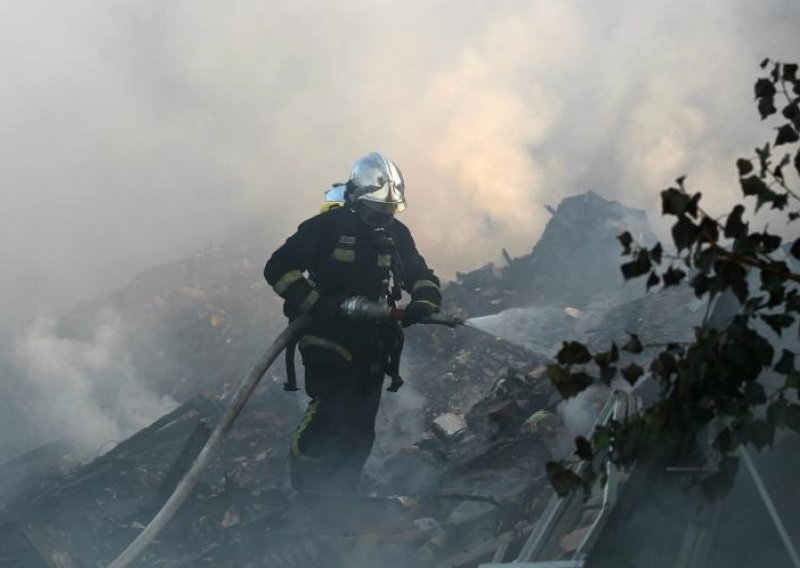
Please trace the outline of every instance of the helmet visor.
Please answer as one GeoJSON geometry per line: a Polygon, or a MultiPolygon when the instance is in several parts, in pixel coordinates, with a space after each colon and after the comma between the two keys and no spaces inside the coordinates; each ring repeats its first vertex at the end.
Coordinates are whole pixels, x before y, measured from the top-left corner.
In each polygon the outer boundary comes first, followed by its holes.
{"type": "Polygon", "coordinates": [[[392,215],[402,210],[404,204],[398,203],[390,203],[373,201],[366,199],[363,200],[364,207],[377,213],[389,214],[392,215]]]}
{"type": "Polygon", "coordinates": [[[403,211],[405,208],[405,198],[402,186],[398,187],[392,181],[388,181],[381,186],[377,187],[376,186],[363,188],[358,192],[360,194],[356,199],[372,205],[378,205],[390,208],[392,213],[403,211]]]}
{"type": "Polygon", "coordinates": [[[391,203],[374,202],[366,200],[359,200],[358,212],[362,219],[369,225],[377,227],[385,227],[391,224],[394,219],[394,215],[399,209],[399,204],[391,203]]]}

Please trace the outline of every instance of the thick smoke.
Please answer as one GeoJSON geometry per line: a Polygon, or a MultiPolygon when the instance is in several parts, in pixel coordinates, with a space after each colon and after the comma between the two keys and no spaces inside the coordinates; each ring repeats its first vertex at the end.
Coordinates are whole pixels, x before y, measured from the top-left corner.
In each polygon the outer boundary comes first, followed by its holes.
{"type": "Polygon", "coordinates": [[[683,172],[709,198],[724,203],[736,195],[733,159],[772,134],[758,125],[750,96],[756,65],[764,57],[797,58],[800,7],[793,1],[623,2],[520,0],[465,4],[457,1],[316,3],[186,0],[172,2],[31,0],[1,7],[0,61],[6,80],[0,98],[0,185],[3,193],[0,244],[6,275],[0,300],[6,326],[26,320],[38,305],[65,306],[120,285],[142,267],[185,255],[211,239],[235,236],[240,225],[259,224],[266,254],[301,220],[317,208],[320,193],[330,182],[344,179],[355,157],[377,148],[397,159],[407,177],[409,208],[405,215],[428,259],[445,275],[493,259],[503,245],[515,255],[526,251],[542,228],[545,205],[587,188],[610,194],[657,216],[657,191],[683,172]]]}
{"type": "Polygon", "coordinates": [[[412,384],[406,383],[397,393],[387,394],[383,398],[376,423],[376,438],[374,447],[365,468],[366,474],[375,480],[382,480],[388,473],[384,467],[386,460],[395,455],[403,448],[408,447],[409,443],[418,440],[427,429],[429,425],[425,415],[426,400],[424,395],[414,388],[412,384]]]}
{"type": "Polygon", "coordinates": [[[43,313],[17,339],[14,346],[14,362],[24,378],[21,388],[30,395],[25,398],[27,421],[36,427],[37,433],[43,440],[65,439],[73,444],[81,456],[94,457],[175,407],[175,402],[152,392],[128,361],[128,343],[131,339],[118,315],[109,309],[100,313],[93,335],[89,340],[66,339],[58,334],[56,317],[43,313]]]}
{"type": "MultiPolygon", "coordinates": [[[[163,2],[78,0],[6,2],[0,8],[0,63],[5,79],[0,95],[0,252],[5,264],[0,299],[0,342],[31,323],[37,308],[59,313],[75,302],[96,297],[123,284],[142,268],[187,255],[212,239],[237,239],[243,228],[257,226],[266,257],[300,221],[317,210],[322,191],[332,182],[344,180],[355,157],[374,149],[385,151],[400,164],[407,181],[409,208],[403,215],[429,263],[445,276],[495,258],[503,245],[514,255],[527,252],[545,223],[545,205],[588,188],[649,211],[649,219],[659,219],[657,191],[681,173],[720,206],[737,195],[733,160],[772,134],[757,123],[750,96],[757,64],[764,56],[795,60],[800,6],[791,0],[683,2],[654,1],[643,4],[614,0],[601,5],[583,0],[502,0],[492,3],[352,1],[345,3],[315,3],[189,0],[163,2]]],[[[57,336],[50,318],[35,322],[15,346],[17,364],[44,399],[37,401],[50,433],[74,432],[88,446],[122,435],[169,406],[143,390],[126,362],[124,333],[110,324],[87,345],[57,336]],[[98,349],[115,353],[105,367],[94,359],[98,349]],[[68,395],[82,412],[60,412],[68,395]],[[128,389],[133,393],[125,405],[113,397],[128,389]]]]}

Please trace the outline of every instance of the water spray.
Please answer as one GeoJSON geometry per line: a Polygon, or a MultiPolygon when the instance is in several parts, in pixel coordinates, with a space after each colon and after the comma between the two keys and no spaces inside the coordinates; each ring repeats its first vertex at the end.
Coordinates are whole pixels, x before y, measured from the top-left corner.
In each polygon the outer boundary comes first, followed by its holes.
{"type": "MultiPolygon", "coordinates": [[[[341,312],[351,319],[380,320],[389,320],[402,321],[405,314],[404,308],[394,308],[382,302],[372,301],[362,296],[357,296],[346,299],[340,306],[341,312]]],[[[484,324],[487,318],[496,317],[492,315],[463,319],[448,313],[435,313],[423,318],[419,323],[427,325],[436,325],[448,327],[452,329],[459,327],[469,327],[498,339],[508,339],[487,329],[484,324]]]]}
{"type": "Polygon", "coordinates": [[[564,308],[550,305],[532,305],[525,307],[517,307],[500,311],[499,313],[470,318],[463,324],[482,332],[546,357],[552,357],[553,350],[558,346],[563,338],[581,336],[581,331],[590,321],[589,314],[569,306],[564,308]]]}

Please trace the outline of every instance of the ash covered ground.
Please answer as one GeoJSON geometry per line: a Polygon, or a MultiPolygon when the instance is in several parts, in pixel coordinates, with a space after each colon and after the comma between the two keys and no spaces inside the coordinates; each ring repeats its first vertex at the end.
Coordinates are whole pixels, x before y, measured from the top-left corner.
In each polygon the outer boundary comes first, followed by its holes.
{"type": "MultiPolygon", "coordinates": [[[[610,389],[595,386],[565,404],[551,386],[543,369],[564,339],[577,339],[599,349],[634,332],[650,343],[687,340],[706,309],[686,287],[646,295],[642,282],[625,284],[618,268],[621,250],[615,236],[627,229],[642,243],[656,240],[644,214],[589,192],[562,201],[530,254],[457,275],[445,288],[445,310],[475,319],[480,329],[409,329],[402,372],[407,384],[398,394],[386,393],[379,416],[378,440],[364,474],[364,497],[296,499],[287,486],[285,459],[290,436],[305,406],[304,394],[283,392],[284,370],[280,361],[268,372],[191,499],[138,562],[139,566],[321,567],[424,566],[469,568],[491,560],[502,545],[512,559],[553,495],[544,475],[546,461],[570,458],[573,437],[587,433],[610,389]]],[[[8,423],[14,423],[20,435],[3,437],[0,470],[0,567],[105,566],[139,533],[171,492],[207,438],[236,385],[252,363],[285,326],[279,302],[260,277],[269,250],[246,239],[237,243],[210,246],[189,258],[144,271],[125,288],[56,318],[45,318],[19,337],[3,368],[5,384],[14,386],[0,404],[8,423]]],[[[599,546],[595,566],[674,566],[681,528],[694,517],[692,500],[651,466],[643,466],[599,546]]],[[[770,523],[743,479],[717,514],[718,542],[707,566],[746,566],[781,565],[780,545],[765,537],[755,544],[742,536],[750,518],[770,523]]],[[[796,436],[781,439],[771,454],[758,457],[794,534],[800,534],[800,517],[784,504],[800,497],[795,480],[800,471],[796,436]]],[[[561,544],[566,555],[575,546],[576,535],[567,535],[561,544]]]]}

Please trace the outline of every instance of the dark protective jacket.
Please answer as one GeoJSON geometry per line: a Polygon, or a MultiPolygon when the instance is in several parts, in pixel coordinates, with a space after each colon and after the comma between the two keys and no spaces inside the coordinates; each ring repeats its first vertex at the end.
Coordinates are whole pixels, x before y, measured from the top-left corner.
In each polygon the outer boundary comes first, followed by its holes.
{"type": "MultiPolygon", "coordinates": [[[[273,253],[264,270],[265,279],[284,300],[284,311],[290,319],[312,310],[321,296],[339,300],[359,294],[373,300],[378,300],[390,292],[389,287],[395,284],[411,295],[411,300],[429,302],[437,306],[441,303],[440,282],[418,252],[408,228],[397,220],[384,229],[376,229],[365,224],[356,213],[344,206],[318,215],[302,223],[295,234],[273,253]]],[[[387,325],[369,321],[352,321],[342,316],[315,318],[309,330],[298,342],[304,363],[319,363],[333,365],[370,365],[381,361],[385,355],[381,343],[381,327],[387,325]]]]}

